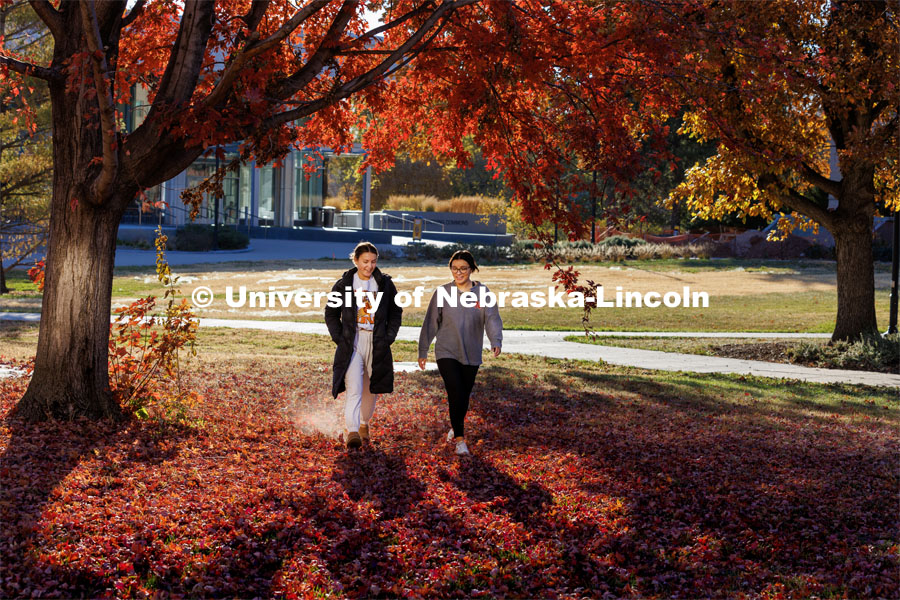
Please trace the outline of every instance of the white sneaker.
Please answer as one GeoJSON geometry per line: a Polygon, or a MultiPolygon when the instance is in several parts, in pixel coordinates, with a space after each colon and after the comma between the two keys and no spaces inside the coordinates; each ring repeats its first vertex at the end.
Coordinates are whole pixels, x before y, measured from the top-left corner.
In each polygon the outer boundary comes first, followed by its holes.
{"type": "Polygon", "coordinates": [[[454,430],[451,428],[448,433],[446,437],[446,438],[448,442],[452,442],[455,439],[454,430]]]}
{"type": "Polygon", "coordinates": [[[468,448],[464,440],[461,440],[456,443],[456,447],[455,454],[462,456],[466,456],[470,455],[468,448]]]}

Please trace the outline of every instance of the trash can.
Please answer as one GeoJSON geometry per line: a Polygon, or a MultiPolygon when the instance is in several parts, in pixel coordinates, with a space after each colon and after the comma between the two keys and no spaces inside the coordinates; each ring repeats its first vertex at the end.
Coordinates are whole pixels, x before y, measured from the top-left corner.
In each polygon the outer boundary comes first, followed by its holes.
{"type": "Polygon", "coordinates": [[[323,207],[312,207],[312,227],[322,227],[324,214],[323,207]]]}
{"type": "Polygon", "coordinates": [[[333,228],[335,219],[335,208],[330,206],[322,207],[323,213],[323,227],[328,228],[333,228]]]}

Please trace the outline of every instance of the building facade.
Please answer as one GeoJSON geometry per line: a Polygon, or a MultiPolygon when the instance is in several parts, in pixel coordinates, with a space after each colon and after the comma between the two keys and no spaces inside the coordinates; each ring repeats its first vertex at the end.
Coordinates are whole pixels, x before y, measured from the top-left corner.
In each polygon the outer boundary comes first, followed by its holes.
{"type": "MultiPolygon", "coordinates": [[[[216,203],[212,195],[206,194],[195,223],[212,224],[217,220],[220,224],[257,227],[295,228],[316,224],[316,209],[321,208],[328,193],[328,162],[339,157],[358,157],[365,153],[357,144],[348,154],[337,155],[326,148],[320,148],[291,151],[278,167],[272,164],[262,165],[252,162],[240,166],[236,171],[228,172],[223,182],[224,197],[216,203]]],[[[210,156],[200,157],[185,170],[175,177],[144,192],[144,198],[138,198],[122,219],[127,224],[178,226],[191,222],[188,208],[182,201],[181,194],[184,190],[196,186],[213,174],[221,164],[212,151],[210,156]]],[[[135,86],[132,91],[132,102],[127,106],[122,107],[126,129],[131,132],[143,121],[149,109],[147,93],[143,87],[135,86]]],[[[363,177],[361,204],[367,204],[372,173],[368,170],[363,177]]],[[[237,157],[238,143],[223,146],[226,164],[237,157]]]]}

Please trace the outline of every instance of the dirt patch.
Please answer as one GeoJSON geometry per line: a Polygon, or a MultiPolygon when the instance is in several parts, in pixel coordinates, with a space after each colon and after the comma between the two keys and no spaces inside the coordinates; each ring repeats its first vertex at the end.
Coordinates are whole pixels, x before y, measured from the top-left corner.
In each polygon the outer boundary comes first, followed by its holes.
{"type": "Polygon", "coordinates": [[[885,364],[863,368],[850,363],[839,367],[826,360],[805,360],[791,352],[800,346],[802,342],[767,342],[760,343],[709,345],[708,350],[717,356],[731,358],[801,365],[802,366],[811,367],[852,370],[858,370],[891,374],[897,374],[898,370],[897,365],[885,364]]]}
{"type": "MultiPolygon", "coordinates": [[[[771,342],[767,343],[739,344],[710,345],[709,349],[717,356],[731,358],[793,364],[803,364],[794,362],[787,351],[796,345],[789,342],[771,342]]],[[[806,366],[816,366],[807,364],[806,366]]]]}

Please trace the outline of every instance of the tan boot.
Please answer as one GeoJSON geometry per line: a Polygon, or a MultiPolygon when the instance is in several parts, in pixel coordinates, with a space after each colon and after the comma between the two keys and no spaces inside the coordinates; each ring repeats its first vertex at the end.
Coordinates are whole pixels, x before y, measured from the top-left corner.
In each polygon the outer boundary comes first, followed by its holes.
{"type": "Polygon", "coordinates": [[[369,442],[370,438],[369,429],[367,424],[361,424],[359,430],[359,434],[361,438],[364,442],[369,442]]]}
{"type": "Polygon", "coordinates": [[[347,439],[347,447],[352,449],[353,448],[359,448],[362,444],[362,440],[358,432],[349,432],[347,439]]]}

